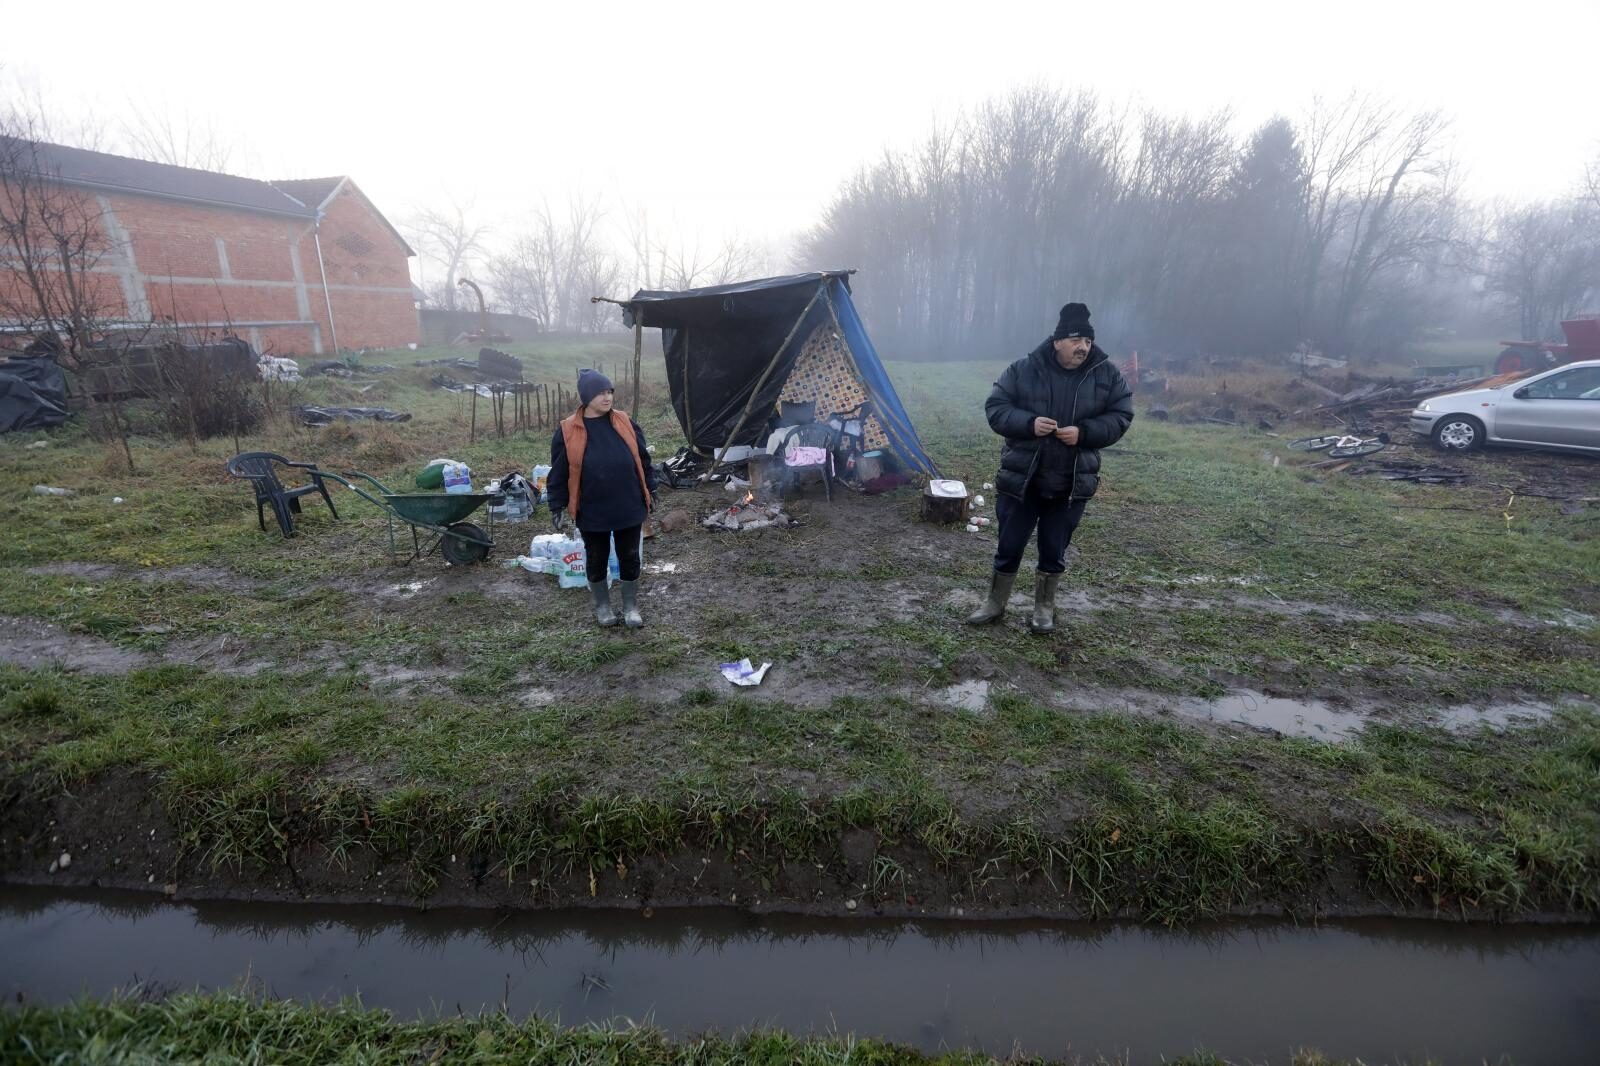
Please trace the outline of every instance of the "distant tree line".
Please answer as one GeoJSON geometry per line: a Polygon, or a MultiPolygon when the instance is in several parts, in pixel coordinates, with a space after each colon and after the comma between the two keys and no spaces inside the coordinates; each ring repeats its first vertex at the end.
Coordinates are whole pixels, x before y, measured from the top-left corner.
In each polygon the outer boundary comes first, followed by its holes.
{"type": "Polygon", "coordinates": [[[546,201],[503,228],[491,251],[490,228],[473,222],[471,208],[452,203],[450,209],[420,208],[405,225],[419,253],[444,272],[443,279],[423,288],[426,304],[453,310],[464,305],[456,284],[459,277],[471,277],[483,285],[491,309],[529,317],[550,331],[588,333],[620,328],[620,317],[614,305],[590,303],[593,296],[624,297],[639,289],[681,289],[725,283],[776,271],[776,257],[763,245],[733,235],[711,246],[660,232],[644,210],[613,211],[598,197],[574,195],[559,209],[546,201]]]}
{"type": "Polygon", "coordinates": [[[1334,354],[1382,353],[1477,304],[1536,338],[1553,334],[1558,320],[1596,298],[1600,275],[1600,169],[1591,169],[1585,188],[1560,202],[1480,207],[1463,199],[1448,151],[1448,122],[1439,112],[1408,113],[1364,96],[1315,106],[1299,120],[1276,117],[1239,141],[1226,114],[1197,119],[1114,112],[1091,95],[1035,88],[1012,93],[932,132],[912,150],[889,153],[847,180],[801,246],[807,266],[854,266],[863,272],[858,301],[879,342],[899,356],[937,358],[1011,353],[1043,337],[1056,307],[1068,299],[1088,301],[1102,334],[1122,348],[1137,347],[1279,358],[1303,345],[1334,354]]]}

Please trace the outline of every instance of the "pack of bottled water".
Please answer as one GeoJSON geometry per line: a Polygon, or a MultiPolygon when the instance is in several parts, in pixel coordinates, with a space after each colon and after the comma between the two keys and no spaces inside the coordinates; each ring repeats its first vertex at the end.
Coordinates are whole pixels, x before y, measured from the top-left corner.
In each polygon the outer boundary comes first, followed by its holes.
{"type": "MultiPolygon", "coordinates": [[[[555,574],[562,589],[587,586],[586,551],[582,537],[559,534],[545,534],[533,537],[527,554],[518,558],[517,563],[530,572],[555,574]]],[[[619,561],[613,543],[608,564],[608,583],[620,577],[619,561]]]]}
{"type": "Polygon", "coordinates": [[[464,462],[448,461],[443,466],[443,488],[446,493],[455,494],[472,493],[471,470],[464,462]]]}

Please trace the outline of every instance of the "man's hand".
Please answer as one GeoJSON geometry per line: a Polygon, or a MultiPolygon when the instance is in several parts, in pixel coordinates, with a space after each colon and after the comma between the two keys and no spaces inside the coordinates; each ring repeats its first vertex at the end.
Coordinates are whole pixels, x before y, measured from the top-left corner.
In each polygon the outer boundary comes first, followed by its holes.
{"type": "Polygon", "coordinates": [[[1055,420],[1048,417],[1041,416],[1035,418],[1033,424],[1033,431],[1035,435],[1041,437],[1048,436],[1057,432],[1058,426],[1055,420]]]}
{"type": "Polygon", "coordinates": [[[1054,432],[1055,437],[1064,444],[1071,446],[1075,445],[1079,442],[1080,436],[1080,429],[1076,426],[1058,427],[1054,432]]]}
{"type": "Polygon", "coordinates": [[[570,528],[571,522],[570,518],[565,510],[556,510],[552,512],[551,521],[553,530],[559,533],[565,531],[570,528]]]}

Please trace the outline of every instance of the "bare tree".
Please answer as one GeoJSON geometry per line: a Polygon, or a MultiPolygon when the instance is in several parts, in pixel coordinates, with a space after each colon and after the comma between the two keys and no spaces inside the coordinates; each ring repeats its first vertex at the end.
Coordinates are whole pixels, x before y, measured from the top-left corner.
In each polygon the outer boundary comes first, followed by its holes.
{"type": "Polygon", "coordinates": [[[626,212],[622,226],[623,237],[632,271],[632,283],[644,289],[683,289],[723,284],[772,272],[776,258],[771,247],[764,243],[733,232],[710,242],[702,234],[667,236],[652,227],[648,211],[642,207],[626,212]]]}
{"type": "Polygon", "coordinates": [[[547,245],[537,232],[523,232],[515,236],[506,252],[488,259],[487,268],[497,309],[535,319],[546,329],[554,327],[556,265],[551,256],[547,245]]]}
{"type": "Polygon", "coordinates": [[[1350,189],[1361,177],[1363,162],[1378,148],[1394,120],[1389,108],[1372,97],[1354,94],[1333,104],[1317,98],[1305,119],[1303,139],[1307,176],[1303,214],[1304,231],[1295,272],[1299,288],[1298,332],[1307,339],[1319,330],[1318,303],[1327,262],[1334,245],[1346,229],[1355,210],[1350,189]]]}
{"type": "Polygon", "coordinates": [[[126,307],[113,278],[97,269],[107,255],[116,253],[97,197],[63,184],[49,159],[48,146],[39,136],[40,124],[27,114],[14,111],[0,116],[0,254],[5,258],[0,271],[0,326],[32,335],[85,383],[92,425],[98,436],[119,441],[130,471],[134,465],[120,402],[122,359],[130,343],[126,307]],[[97,385],[111,398],[104,406],[96,402],[97,385]]]}
{"type": "Polygon", "coordinates": [[[1108,109],[1092,95],[1034,86],[1000,97],[936,129],[911,151],[886,153],[847,179],[803,244],[808,267],[859,266],[870,279],[857,298],[883,342],[908,354],[989,356],[1038,342],[1050,309],[1071,298],[1091,303],[1106,335],[1121,344],[1257,354],[1286,353],[1305,337],[1343,348],[1392,340],[1421,325],[1432,304],[1421,296],[1461,280],[1466,219],[1445,152],[1446,122],[1436,113],[1407,114],[1368,97],[1316,105],[1301,124],[1276,119],[1239,144],[1225,112],[1192,119],[1108,109]]]}
{"type": "Polygon", "coordinates": [[[452,200],[447,208],[418,208],[405,225],[420,254],[445,269],[444,293],[445,307],[452,311],[456,308],[458,279],[465,267],[473,263],[484,251],[484,240],[491,229],[486,225],[468,220],[473,204],[464,205],[452,200]]]}
{"type": "Polygon", "coordinates": [[[626,280],[622,264],[607,243],[602,225],[608,214],[599,198],[578,195],[570,198],[561,214],[546,202],[528,218],[506,252],[490,259],[489,266],[497,306],[538,319],[545,329],[593,333],[606,327],[608,307],[590,303],[590,296],[612,293],[626,280]]]}
{"type": "Polygon", "coordinates": [[[1389,264],[1415,264],[1431,249],[1454,236],[1446,224],[1452,197],[1448,167],[1440,158],[1441,135],[1448,123],[1439,112],[1425,112],[1410,117],[1391,133],[1395,118],[1390,112],[1378,115],[1373,126],[1380,134],[1363,156],[1357,180],[1342,191],[1347,209],[1346,226],[1342,236],[1346,251],[1339,266],[1328,336],[1336,348],[1348,350],[1353,317],[1379,271],[1389,264]]]}
{"type": "Polygon", "coordinates": [[[123,138],[130,153],[140,158],[171,165],[224,173],[236,162],[234,148],[209,118],[198,118],[186,111],[176,118],[170,110],[144,107],[130,99],[128,105],[132,117],[123,122],[123,138]]]}
{"type": "Polygon", "coordinates": [[[1538,340],[1556,336],[1561,320],[1583,309],[1585,302],[1600,290],[1600,210],[1577,198],[1566,201],[1503,206],[1494,222],[1484,273],[1487,289],[1516,315],[1523,339],[1538,340]]]}
{"type": "Polygon", "coordinates": [[[10,98],[11,102],[6,109],[6,124],[14,130],[25,127],[27,135],[39,141],[94,151],[108,151],[113,141],[106,118],[97,114],[64,115],[48,107],[39,83],[13,75],[0,76],[0,94],[10,98]]]}

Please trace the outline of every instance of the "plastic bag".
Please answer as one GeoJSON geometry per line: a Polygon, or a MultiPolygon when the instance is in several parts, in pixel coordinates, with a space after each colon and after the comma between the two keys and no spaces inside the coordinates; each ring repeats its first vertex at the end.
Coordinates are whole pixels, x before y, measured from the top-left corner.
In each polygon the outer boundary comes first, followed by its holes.
{"type": "Polygon", "coordinates": [[[447,458],[436,458],[424,466],[417,474],[415,480],[417,489],[437,491],[443,487],[444,470],[446,466],[457,461],[447,458]]]}
{"type": "Polygon", "coordinates": [[[445,493],[456,494],[472,493],[471,470],[464,462],[445,463],[443,470],[443,485],[445,493]]]}

